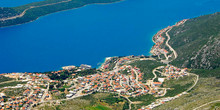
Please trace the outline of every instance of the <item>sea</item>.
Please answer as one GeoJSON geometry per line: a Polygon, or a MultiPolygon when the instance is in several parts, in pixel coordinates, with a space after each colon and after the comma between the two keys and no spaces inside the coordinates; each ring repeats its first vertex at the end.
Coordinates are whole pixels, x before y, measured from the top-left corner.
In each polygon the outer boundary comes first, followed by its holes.
{"type": "MultiPolygon", "coordinates": [[[[55,13],[41,17],[37,20],[32,22],[20,25],[3,28],[0,28],[0,73],[17,72],[41,72],[59,70],[62,66],[73,65],[79,66],[81,64],[88,64],[95,68],[97,68],[106,57],[117,56],[140,55],[150,55],[149,51],[153,45],[152,38],[157,31],[175,23],[183,19],[187,19],[214,13],[220,11],[220,0],[125,0],[121,2],[110,4],[94,4],[85,6],[81,8],[55,13]]],[[[3,0],[3,5],[1,0],[0,7],[13,7],[26,4],[31,2],[35,2],[38,0],[3,0]]]]}
{"type": "Polygon", "coordinates": [[[42,0],[0,0],[0,7],[15,7],[27,4],[35,2],[44,1],[42,0]]]}

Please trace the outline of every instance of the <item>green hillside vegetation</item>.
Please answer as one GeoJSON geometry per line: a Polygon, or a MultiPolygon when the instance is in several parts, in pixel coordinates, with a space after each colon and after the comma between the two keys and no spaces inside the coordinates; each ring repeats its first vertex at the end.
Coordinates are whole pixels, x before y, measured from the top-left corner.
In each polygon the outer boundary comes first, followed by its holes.
{"type": "Polygon", "coordinates": [[[2,27],[14,25],[26,23],[37,19],[38,17],[53,13],[60,11],[72,9],[81,7],[89,4],[100,3],[110,3],[118,1],[121,1],[119,0],[46,0],[44,1],[31,3],[29,4],[17,7],[9,8],[1,8],[0,11],[0,19],[3,18],[12,16],[17,15],[21,13],[25,10],[28,9],[25,14],[24,16],[14,19],[4,21],[0,21],[0,27],[2,27]],[[52,4],[53,5],[48,5],[48,4],[52,4]]]}
{"type": "MultiPolygon", "coordinates": [[[[164,96],[163,97],[172,97],[180,93],[185,91],[194,84],[194,80],[195,76],[187,76],[185,77],[177,79],[179,80],[173,79],[165,81],[165,84],[164,82],[163,87],[168,88],[172,88],[169,90],[167,90],[167,94],[164,96]]],[[[147,94],[148,95],[143,95],[133,98],[135,97],[130,97],[129,99],[133,102],[139,102],[136,104],[132,104],[132,110],[135,110],[140,108],[145,105],[151,104],[152,102],[157,101],[155,100],[162,97],[155,97],[153,95],[147,94]]]]}
{"type": "Polygon", "coordinates": [[[77,98],[77,99],[66,101],[62,101],[60,105],[52,105],[46,104],[38,108],[41,110],[77,110],[84,109],[88,106],[90,106],[90,101],[88,100],[81,99],[77,98]]]}
{"type": "Polygon", "coordinates": [[[54,105],[48,106],[48,104],[43,105],[38,107],[38,109],[43,110],[82,110],[80,109],[85,110],[122,110],[125,105],[126,100],[117,96],[118,95],[107,93],[95,93],[90,95],[89,95],[78,98],[71,100],[66,101],[62,101],[60,105],[54,105]]]}
{"type": "Polygon", "coordinates": [[[75,74],[75,77],[82,76],[90,75],[95,74],[99,71],[94,68],[92,69],[88,69],[76,72],[74,71],[77,69],[69,70],[70,71],[67,70],[60,72],[56,74],[51,72],[47,72],[43,73],[48,75],[50,79],[54,80],[58,80],[61,81],[66,79],[72,77],[72,74],[75,74]]]}
{"type": "Polygon", "coordinates": [[[5,89],[4,92],[6,96],[14,97],[21,96],[24,94],[22,93],[26,90],[23,88],[12,88],[8,89],[5,89]]]}
{"type": "Polygon", "coordinates": [[[185,91],[189,88],[194,84],[194,79],[197,77],[193,76],[187,76],[177,79],[173,79],[165,81],[165,84],[164,82],[163,87],[168,88],[170,88],[170,90],[167,90],[167,95],[166,93],[165,97],[172,97],[180,93],[185,91]]]}
{"type": "Polygon", "coordinates": [[[96,74],[98,71],[95,69],[89,69],[85,70],[77,72],[76,76],[84,76],[96,74]]]}
{"type": "Polygon", "coordinates": [[[156,101],[157,98],[150,94],[145,94],[147,95],[143,95],[136,97],[130,97],[129,99],[133,102],[139,102],[136,104],[132,104],[132,110],[136,110],[142,107],[143,106],[145,106],[152,103],[152,102],[156,101]]]}
{"type": "Polygon", "coordinates": [[[152,60],[144,60],[142,61],[137,61],[131,64],[130,65],[134,67],[137,66],[135,67],[140,68],[141,72],[144,73],[143,80],[145,80],[145,81],[150,79],[154,77],[153,72],[152,74],[153,69],[159,66],[162,66],[166,64],[163,64],[163,63],[152,60]]]}
{"type": "Polygon", "coordinates": [[[48,75],[50,79],[55,80],[64,80],[71,76],[72,73],[68,72],[69,71],[66,71],[62,72],[58,74],[54,74],[50,72],[47,72],[43,73],[48,75]]]}
{"type": "Polygon", "coordinates": [[[191,73],[195,73],[199,75],[201,77],[217,77],[215,78],[220,79],[220,67],[215,69],[210,70],[204,69],[195,69],[191,70],[191,73]]]}
{"type": "Polygon", "coordinates": [[[185,67],[197,69],[215,69],[219,67],[220,67],[220,30],[220,13],[216,13],[214,14],[208,15],[188,20],[185,24],[178,27],[174,27],[169,33],[171,37],[170,44],[176,51],[178,54],[178,58],[172,62],[172,64],[181,67],[185,67]]]}
{"type": "MultiPolygon", "coordinates": [[[[167,102],[164,104],[153,109],[156,110],[172,110],[176,109],[183,110],[191,110],[199,106],[215,100],[219,100],[220,98],[220,90],[219,86],[220,84],[220,80],[213,77],[209,77],[211,78],[200,78],[196,86],[187,94],[180,97],[176,99],[169,102],[167,102]]],[[[199,110],[201,110],[200,108],[199,110]]],[[[212,108],[211,110],[213,110],[212,108]]]]}
{"type": "Polygon", "coordinates": [[[220,101],[218,102],[209,104],[209,105],[203,107],[204,109],[209,110],[219,110],[220,108],[220,101]]]}
{"type": "MultiPolygon", "coordinates": [[[[176,66],[190,68],[190,73],[195,73],[199,75],[199,79],[197,85],[191,90],[186,94],[174,100],[168,102],[153,109],[158,110],[167,110],[167,109],[171,110],[175,109],[186,110],[191,110],[204,104],[220,99],[220,70],[220,31],[220,13],[214,13],[216,14],[207,15],[192,19],[188,20],[185,24],[178,27],[174,27],[169,33],[171,37],[170,44],[178,53],[178,57],[171,63],[176,66]]],[[[219,109],[219,103],[213,103],[198,109],[205,109],[210,110],[219,109]]],[[[174,87],[175,85],[165,82],[164,85],[174,87]]],[[[168,91],[166,95],[170,96],[172,92],[168,91]]],[[[179,86],[175,86],[180,89],[180,84],[179,86]]],[[[184,84],[185,87],[189,84],[184,84]]]]}
{"type": "Polygon", "coordinates": [[[13,82],[12,82],[0,84],[0,88],[6,87],[9,86],[16,86],[18,84],[24,84],[28,82],[25,82],[15,81],[13,82]]]}
{"type": "Polygon", "coordinates": [[[88,110],[113,110],[109,108],[102,105],[98,105],[94,107],[90,107],[86,109],[88,110]]]}
{"type": "Polygon", "coordinates": [[[0,7],[0,18],[2,18],[14,16],[18,14],[18,13],[15,9],[11,8],[4,7],[0,7]]]}
{"type": "Polygon", "coordinates": [[[6,77],[1,75],[0,78],[0,83],[3,83],[4,82],[13,80],[13,78],[6,77]]]}

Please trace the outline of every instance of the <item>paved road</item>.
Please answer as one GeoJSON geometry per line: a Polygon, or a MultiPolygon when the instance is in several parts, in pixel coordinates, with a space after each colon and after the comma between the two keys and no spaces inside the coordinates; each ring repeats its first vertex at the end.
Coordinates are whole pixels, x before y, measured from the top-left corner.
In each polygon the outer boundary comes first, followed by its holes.
{"type": "MultiPolygon", "coordinates": [[[[166,35],[168,39],[167,38],[166,44],[169,48],[174,54],[174,56],[175,58],[173,59],[176,59],[178,55],[176,51],[169,45],[170,37],[171,36],[167,33],[170,32],[172,29],[173,28],[169,29],[166,33],[166,35]]],[[[167,60],[168,60],[168,59],[167,58],[167,60]]]]}
{"type": "Polygon", "coordinates": [[[193,74],[194,73],[189,73],[189,74],[197,76],[196,77],[196,79],[194,85],[190,87],[190,88],[185,91],[186,92],[190,91],[191,89],[195,87],[199,79],[199,75],[193,74]]]}
{"type": "Polygon", "coordinates": [[[41,101],[44,101],[45,98],[48,93],[50,84],[48,81],[48,83],[47,86],[48,84],[47,88],[44,93],[41,99],[41,101]]]}
{"type": "Polygon", "coordinates": [[[121,95],[119,96],[126,98],[124,99],[128,100],[129,104],[129,110],[131,110],[131,105],[133,102],[127,97],[125,97],[121,95]]]}
{"type": "Polygon", "coordinates": [[[154,74],[154,78],[152,80],[153,82],[156,77],[157,79],[157,76],[155,72],[157,72],[162,73],[159,71],[155,69],[158,69],[162,67],[163,67],[165,66],[160,66],[158,67],[153,69],[152,73],[154,74]]]}
{"type": "MultiPolygon", "coordinates": [[[[167,38],[166,44],[173,53],[174,55],[174,59],[173,60],[177,58],[178,56],[177,52],[169,45],[170,35],[167,33],[171,32],[169,31],[173,29],[171,27],[167,32],[166,30],[166,35],[168,39],[167,38]]],[[[194,86],[192,86],[185,91],[175,96],[179,96],[178,97],[182,95],[187,93],[188,91],[192,90],[192,87],[193,89],[196,85],[199,79],[199,76],[195,74],[191,73],[188,74],[195,75],[196,77],[196,78],[194,82],[196,82],[192,85],[194,86]]],[[[195,110],[199,109],[197,108],[201,108],[201,107],[206,105],[212,103],[219,101],[220,101],[220,100],[215,100],[217,101],[213,101],[206,104],[202,105],[201,106],[194,109],[195,110]]],[[[152,81],[158,76],[154,73],[158,70],[155,70],[160,67],[158,67],[153,70],[154,78],[153,77],[152,81]]],[[[165,95],[167,91],[165,89],[165,94],[162,95],[165,95]]],[[[168,58],[166,57],[167,62],[168,60],[168,58]]],[[[159,99],[157,100],[161,100],[163,99],[159,99]]],[[[159,103],[158,107],[160,105],[159,103]]],[[[184,21],[183,23],[185,23],[184,21]]]]}

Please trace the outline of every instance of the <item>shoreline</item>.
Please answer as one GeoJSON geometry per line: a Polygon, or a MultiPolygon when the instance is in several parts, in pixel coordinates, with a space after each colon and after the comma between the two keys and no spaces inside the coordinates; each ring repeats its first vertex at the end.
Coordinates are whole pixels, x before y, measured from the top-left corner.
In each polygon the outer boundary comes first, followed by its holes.
{"type": "MultiPolygon", "coordinates": [[[[97,66],[92,68],[100,69],[106,60],[108,58],[117,57],[121,57],[119,56],[109,56],[111,57],[107,57],[103,58],[103,60],[98,62],[96,65],[97,66]]],[[[165,29],[163,28],[162,28],[158,30],[154,32],[154,33],[151,37],[151,43],[152,41],[154,46],[155,43],[153,39],[154,37],[157,33],[158,32],[162,29],[165,29]]],[[[152,56],[153,54],[152,55],[151,51],[153,47],[152,45],[150,49],[150,50],[147,55],[144,56],[152,56]]],[[[58,68],[60,69],[48,70],[50,71],[54,71],[61,70],[62,67],[62,66],[58,68]]],[[[8,72],[11,73],[25,73],[23,72],[8,72]]],[[[10,26],[10,27],[17,26],[19,25],[12,25],[14,26],[10,26]]],[[[91,4],[94,5],[100,5],[98,4],[91,4]]],[[[43,72],[49,72],[47,71],[40,71],[43,72]]],[[[1,74],[8,74],[6,73],[0,73],[1,74]]],[[[126,0],[122,0],[119,2],[124,1],[126,0]]],[[[86,5],[82,7],[88,6],[89,5],[86,5]]],[[[7,27],[2,27],[3,28],[9,28],[7,27]]],[[[69,66],[67,65],[62,65],[65,66],[69,66]]],[[[32,22],[35,21],[34,19],[32,22]]],[[[176,21],[174,24],[177,23],[176,21]]],[[[100,4],[103,5],[105,4],[100,4]]],[[[67,11],[69,10],[64,10],[67,11]]],[[[116,3],[118,3],[117,1],[116,3]]],[[[78,9],[77,7],[76,9],[78,9]]],[[[48,15],[50,15],[49,13],[48,15]]],[[[42,17],[44,17],[43,15],[42,17]]],[[[40,16],[39,18],[41,18],[40,16]]],[[[21,23],[20,25],[22,25],[21,23]]],[[[142,55],[144,55],[143,53],[142,55]]],[[[38,72],[40,72],[39,70],[38,72]]],[[[1,27],[0,28],[1,30],[1,27]]]]}
{"type": "Polygon", "coordinates": [[[5,26],[0,27],[0,29],[7,28],[8,28],[21,25],[29,23],[36,21],[42,17],[49,16],[49,15],[58,13],[67,11],[74,10],[85,7],[91,5],[102,5],[113,4],[123,2],[126,0],[118,0],[120,1],[105,3],[97,3],[87,4],[77,8],[74,8],[63,10],[58,11],[51,13],[41,16],[40,16],[33,20],[26,22],[18,24],[13,25],[5,26]]]}

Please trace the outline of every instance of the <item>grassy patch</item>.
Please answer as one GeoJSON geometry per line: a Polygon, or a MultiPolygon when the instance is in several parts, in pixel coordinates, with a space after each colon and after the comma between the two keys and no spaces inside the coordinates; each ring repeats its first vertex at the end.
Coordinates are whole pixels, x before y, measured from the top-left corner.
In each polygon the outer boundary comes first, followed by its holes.
{"type": "Polygon", "coordinates": [[[138,68],[140,68],[141,72],[144,73],[143,80],[147,80],[153,78],[154,76],[152,72],[153,69],[159,66],[163,66],[165,64],[155,61],[149,60],[146,60],[142,61],[137,61],[129,65],[132,65],[133,67],[136,66],[138,68]]]}
{"type": "Polygon", "coordinates": [[[148,95],[144,95],[136,97],[135,98],[131,97],[129,99],[133,102],[137,102],[135,101],[143,102],[139,104],[133,104],[132,108],[134,109],[138,109],[145,105],[147,105],[155,101],[156,99],[153,95],[147,94],[148,95]]]}
{"type": "Polygon", "coordinates": [[[64,93],[56,93],[52,95],[53,99],[57,99],[55,100],[61,99],[65,99],[66,98],[66,94],[64,93]]]}
{"type": "Polygon", "coordinates": [[[212,105],[211,104],[211,108],[212,110],[216,110],[220,109],[220,102],[219,102],[217,103],[216,103],[212,105]]]}
{"type": "Polygon", "coordinates": [[[0,83],[7,81],[10,81],[14,79],[12,78],[6,77],[1,75],[0,78],[0,83]]]}
{"type": "Polygon", "coordinates": [[[191,110],[197,107],[207,103],[215,100],[219,100],[220,98],[220,85],[220,80],[217,79],[213,77],[211,79],[211,77],[209,78],[200,78],[197,84],[193,89],[193,90],[189,92],[189,94],[184,95],[176,99],[166,103],[160,106],[155,108],[155,110],[165,110],[167,109],[172,110],[176,109],[183,110],[191,110]]]}
{"type": "Polygon", "coordinates": [[[165,96],[163,97],[172,97],[180,93],[185,91],[189,88],[194,84],[194,80],[195,76],[184,76],[186,77],[181,77],[178,79],[173,79],[165,81],[165,84],[164,82],[163,87],[170,88],[172,89],[168,90],[167,91],[167,92],[165,96]]]}
{"type": "Polygon", "coordinates": [[[89,107],[85,109],[87,110],[113,110],[109,108],[102,105],[98,105],[94,107],[89,107]]]}
{"type": "Polygon", "coordinates": [[[90,106],[90,101],[77,98],[77,99],[70,100],[66,101],[61,101],[63,102],[59,105],[50,105],[49,107],[49,104],[45,104],[44,106],[40,106],[37,108],[35,109],[44,110],[85,110],[86,107],[90,106]]]}
{"type": "Polygon", "coordinates": [[[110,71],[113,70],[113,69],[115,66],[116,65],[115,62],[116,61],[120,58],[116,57],[113,57],[109,62],[109,65],[107,69],[108,70],[110,71]]]}
{"type": "Polygon", "coordinates": [[[26,84],[27,82],[14,81],[14,82],[7,83],[1,84],[0,83],[0,88],[6,87],[9,86],[16,86],[18,84],[26,84]]]}
{"type": "Polygon", "coordinates": [[[212,70],[202,69],[195,69],[191,70],[191,73],[194,73],[200,76],[201,77],[215,77],[219,79],[220,79],[220,68],[217,68],[212,70]]]}
{"type": "Polygon", "coordinates": [[[193,83],[190,83],[182,86],[180,85],[175,85],[171,87],[171,90],[167,90],[167,92],[165,96],[163,97],[172,97],[176,95],[185,91],[193,85],[193,83]]]}
{"type": "Polygon", "coordinates": [[[75,99],[66,101],[62,101],[62,103],[58,106],[59,105],[44,106],[38,108],[41,110],[122,110],[125,104],[126,104],[126,100],[115,95],[116,94],[104,93],[96,93],[92,94],[75,99]]]}
{"type": "Polygon", "coordinates": [[[25,89],[23,88],[8,88],[10,89],[5,89],[4,92],[6,95],[6,96],[13,97],[22,96],[23,93],[25,89]]]}
{"type": "Polygon", "coordinates": [[[113,94],[110,95],[104,99],[103,100],[104,102],[110,104],[108,105],[112,105],[116,103],[123,102],[125,100],[121,99],[123,98],[117,97],[113,94]]]}

